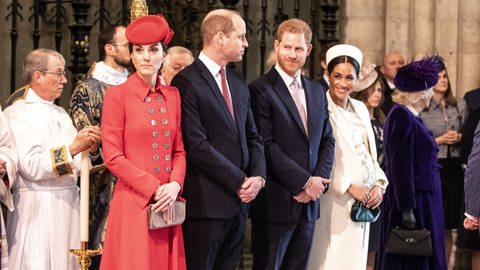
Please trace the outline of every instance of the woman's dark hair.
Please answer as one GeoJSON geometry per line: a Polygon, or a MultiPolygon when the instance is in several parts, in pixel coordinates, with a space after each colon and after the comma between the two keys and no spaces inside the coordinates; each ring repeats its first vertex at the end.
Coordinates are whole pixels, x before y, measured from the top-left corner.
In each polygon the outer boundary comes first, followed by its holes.
{"type": "Polygon", "coordinates": [[[360,69],[360,66],[358,62],[353,58],[349,56],[338,56],[334,58],[328,63],[327,68],[328,72],[331,73],[336,65],[342,63],[350,63],[354,68],[356,72],[357,77],[358,77],[360,69]]]}
{"type": "Polygon", "coordinates": [[[379,75],[376,80],[369,86],[365,89],[359,92],[353,92],[349,95],[353,98],[362,101],[368,108],[368,99],[375,91],[375,86],[378,82],[379,83],[381,88],[382,94],[379,106],[373,109],[373,114],[374,118],[378,120],[383,124],[386,118],[386,117],[384,113],[381,108],[381,106],[384,100],[384,96],[383,93],[385,89],[385,85],[383,81],[379,75]]]}
{"type": "MultiPolygon", "coordinates": [[[[452,106],[456,106],[457,104],[457,100],[455,96],[453,94],[451,87],[450,80],[448,79],[448,85],[447,88],[446,92],[444,94],[444,99],[446,103],[452,106]]],[[[439,62],[441,63],[439,71],[439,73],[443,71],[445,71],[448,78],[448,77],[448,72],[444,63],[443,59],[439,62]]]]}

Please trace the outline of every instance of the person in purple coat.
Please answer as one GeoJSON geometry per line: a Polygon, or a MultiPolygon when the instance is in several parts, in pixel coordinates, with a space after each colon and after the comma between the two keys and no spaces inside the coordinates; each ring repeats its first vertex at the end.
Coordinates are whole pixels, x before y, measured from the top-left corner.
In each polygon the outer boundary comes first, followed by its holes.
{"type": "Polygon", "coordinates": [[[393,96],[395,104],[388,115],[384,129],[384,150],[387,168],[387,177],[390,183],[385,196],[380,252],[377,263],[378,269],[393,270],[399,269],[432,270],[447,270],[445,251],[444,236],[444,224],[441,187],[437,157],[438,150],[434,138],[418,116],[420,111],[427,107],[433,94],[432,87],[438,82],[439,58],[435,57],[429,57],[409,64],[399,69],[395,81],[396,89],[393,96]],[[394,227],[401,227],[409,229],[418,228],[424,228],[431,231],[433,251],[433,256],[412,256],[389,254],[385,252],[390,232],[394,227]]]}

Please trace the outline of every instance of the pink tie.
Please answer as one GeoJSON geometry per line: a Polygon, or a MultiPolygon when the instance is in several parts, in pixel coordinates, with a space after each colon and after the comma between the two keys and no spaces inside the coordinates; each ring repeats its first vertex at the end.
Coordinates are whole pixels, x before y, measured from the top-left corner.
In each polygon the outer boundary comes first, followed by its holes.
{"type": "Polygon", "coordinates": [[[228,88],[226,78],[226,72],[224,67],[223,66],[220,70],[221,83],[222,87],[222,94],[229,110],[233,120],[235,121],[234,109],[233,108],[232,101],[228,88]]]}
{"type": "Polygon", "coordinates": [[[299,86],[298,80],[295,78],[291,85],[293,94],[293,98],[296,106],[301,118],[306,134],[308,135],[307,117],[305,107],[302,105],[300,93],[301,90],[299,86]]]}

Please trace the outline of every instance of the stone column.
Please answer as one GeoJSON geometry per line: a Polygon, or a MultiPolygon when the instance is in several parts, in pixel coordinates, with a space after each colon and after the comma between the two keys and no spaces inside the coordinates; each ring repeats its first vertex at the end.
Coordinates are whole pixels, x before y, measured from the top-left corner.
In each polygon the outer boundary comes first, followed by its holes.
{"type": "Polygon", "coordinates": [[[383,1],[371,0],[364,0],[362,1],[345,1],[340,19],[340,39],[345,41],[345,42],[359,47],[364,54],[364,58],[371,63],[381,63],[383,59],[384,46],[386,37],[384,19],[385,21],[385,4],[383,1]],[[341,38],[343,34],[345,38],[341,38]]]}
{"type": "Polygon", "coordinates": [[[479,33],[480,25],[480,1],[476,0],[459,0],[459,18],[458,25],[459,37],[457,41],[458,43],[458,63],[456,71],[458,79],[456,83],[458,96],[462,96],[467,91],[480,87],[480,77],[479,73],[480,67],[480,37],[479,33]]]}
{"type": "Polygon", "coordinates": [[[459,20],[459,1],[437,1],[435,8],[435,23],[433,32],[436,34],[434,35],[435,43],[434,52],[439,54],[443,58],[444,58],[453,90],[456,95],[459,95],[459,91],[458,84],[453,83],[458,81],[458,72],[460,68],[458,60],[459,54],[459,20]]]}

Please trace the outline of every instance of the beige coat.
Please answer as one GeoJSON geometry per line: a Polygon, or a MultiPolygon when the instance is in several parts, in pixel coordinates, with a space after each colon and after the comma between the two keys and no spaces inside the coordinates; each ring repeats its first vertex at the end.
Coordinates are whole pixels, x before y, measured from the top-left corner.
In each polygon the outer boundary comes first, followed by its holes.
{"type": "MultiPolygon", "coordinates": [[[[339,113],[338,108],[333,102],[328,91],[327,93],[329,114],[335,140],[335,154],[330,187],[328,191],[320,197],[320,219],[317,221],[313,240],[308,269],[313,270],[323,269],[348,270],[365,269],[368,249],[369,231],[369,223],[359,222],[353,222],[350,218],[350,209],[355,200],[347,191],[350,184],[362,185],[362,168],[354,148],[352,141],[345,135],[351,133],[345,120],[339,113]]],[[[369,149],[374,162],[375,170],[375,181],[371,185],[378,185],[385,189],[388,182],[384,173],[378,163],[374,136],[367,107],[361,102],[350,98],[352,106],[366,127],[368,135],[369,149]]]]}

